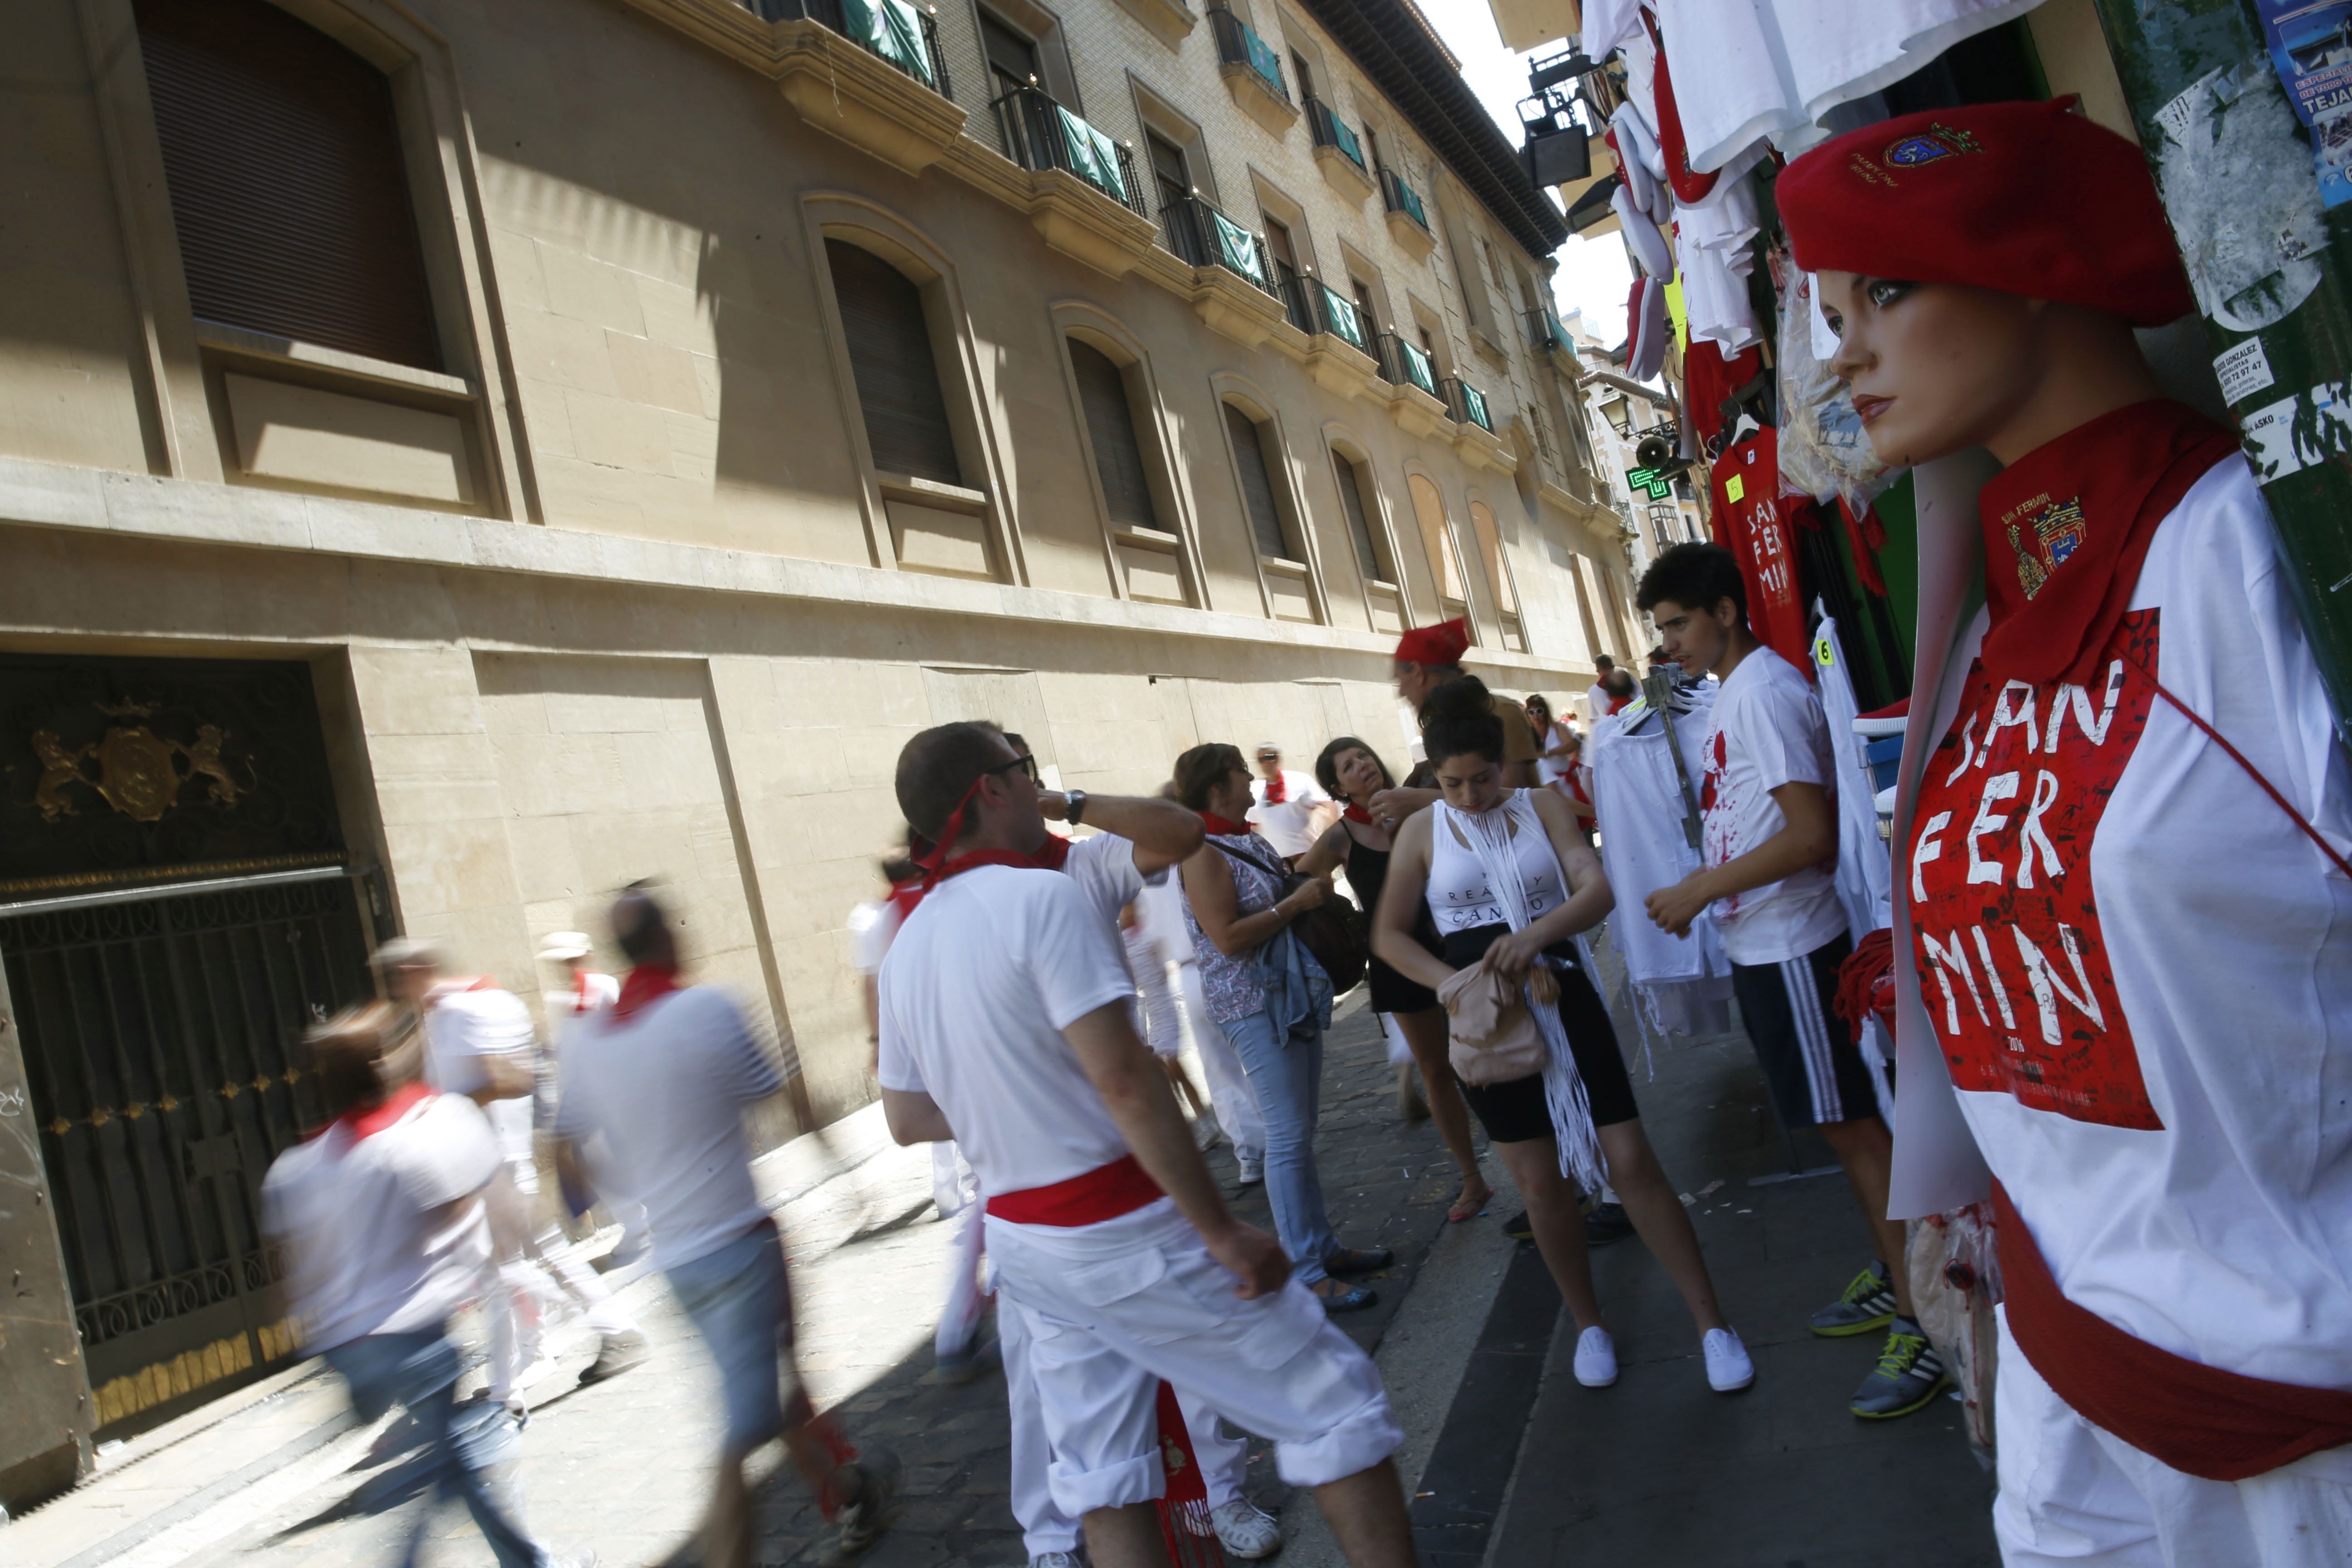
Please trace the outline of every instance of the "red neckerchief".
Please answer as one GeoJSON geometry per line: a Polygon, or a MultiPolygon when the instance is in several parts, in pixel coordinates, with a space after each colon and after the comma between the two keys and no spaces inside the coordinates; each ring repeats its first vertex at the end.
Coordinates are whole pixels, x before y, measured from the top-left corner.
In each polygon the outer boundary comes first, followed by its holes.
{"type": "Polygon", "coordinates": [[[1286,776],[1282,770],[1277,769],[1276,774],[1265,781],[1265,805],[1271,805],[1285,804],[1287,795],[1286,776]]]}
{"type": "Polygon", "coordinates": [[[1689,165],[1686,141],[1672,82],[1667,55],[1656,19],[1644,10],[1640,15],[1657,53],[1653,86],[1660,150],[1666,167],[1669,185],[1676,200],[1694,206],[1704,202],[1713,191],[1720,176],[1718,171],[1696,172],[1689,165]]]}
{"type": "Polygon", "coordinates": [[[354,1142],[364,1139],[393,1126],[420,1101],[435,1092],[421,1081],[412,1081],[394,1089],[374,1106],[346,1113],[338,1120],[354,1142]]]}
{"type": "Polygon", "coordinates": [[[2059,681],[2087,685],[2128,605],[2156,530],[2194,483],[2240,447],[2234,433],[2184,405],[2158,398],[2111,412],[2029,452],[1984,486],[1979,495],[1990,623],[1980,650],[1984,668],[1996,679],[2041,686],[2059,681]]]}
{"type": "Polygon", "coordinates": [[[622,984],[619,995],[610,1011],[610,1016],[616,1020],[627,1017],[649,1003],[679,988],[677,970],[672,966],[641,963],[632,969],[622,984]]]}
{"type": "Polygon", "coordinates": [[[1612,696],[1609,700],[1606,711],[1607,715],[1614,715],[1632,703],[1635,699],[1631,696],[1612,696]]]}
{"type": "Polygon", "coordinates": [[[1342,816],[1345,820],[1367,826],[1373,826],[1373,820],[1361,805],[1350,803],[1343,809],[1342,816]]]}
{"type": "Polygon", "coordinates": [[[922,878],[898,885],[888,900],[896,911],[900,926],[936,886],[959,874],[986,865],[1004,865],[1023,868],[1062,869],[1074,841],[1049,832],[1037,850],[1026,853],[994,849],[975,851],[944,859],[922,878]]]}
{"type": "Polygon", "coordinates": [[[1202,811],[1196,814],[1202,817],[1206,831],[1213,836],[1231,836],[1246,837],[1254,830],[1245,823],[1238,824],[1212,812],[1202,811]]]}

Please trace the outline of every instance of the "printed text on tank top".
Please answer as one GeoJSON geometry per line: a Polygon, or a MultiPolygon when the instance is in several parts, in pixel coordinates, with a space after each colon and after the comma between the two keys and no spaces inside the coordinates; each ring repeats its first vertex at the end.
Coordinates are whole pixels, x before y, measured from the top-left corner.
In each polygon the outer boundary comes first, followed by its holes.
{"type": "Polygon", "coordinates": [[[2091,847],[2111,796],[2138,744],[2157,693],[2148,672],[2158,668],[2159,610],[2149,607],[2126,614],[2108,641],[2091,684],[1996,682],[1979,660],[1969,671],[1953,725],[1925,767],[1908,859],[1915,959],[1928,1014],[1960,1090],[2005,1091],[2023,1105],[2085,1122],[2137,1130],[2161,1130],[2117,991],[2092,885],[2091,847]]]}
{"type": "MultiPolygon", "coordinates": [[[[1443,812],[1433,816],[1430,867],[1425,899],[1441,932],[1454,932],[1508,922],[1475,852],[1443,812]]],[[[1549,841],[1541,833],[1526,834],[1499,803],[1490,811],[1500,816],[1517,860],[1532,919],[1549,912],[1566,900],[1558,859],[1549,841]]]]}

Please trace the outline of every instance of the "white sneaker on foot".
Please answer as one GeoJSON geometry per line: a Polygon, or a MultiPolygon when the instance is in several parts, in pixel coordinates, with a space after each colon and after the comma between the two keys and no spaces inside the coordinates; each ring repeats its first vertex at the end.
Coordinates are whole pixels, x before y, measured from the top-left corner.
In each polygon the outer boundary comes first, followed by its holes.
{"type": "Polygon", "coordinates": [[[1277,1521],[1245,1499],[1238,1498],[1213,1510],[1212,1520],[1217,1536],[1225,1552],[1237,1559],[1255,1560],[1271,1556],[1283,1545],[1277,1521]]]}
{"type": "Polygon", "coordinates": [[[1245,1186],[1255,1184],[1263,1181],[1263,1158],[1261,1154],[1243,1152],[1237,1154],[1238,1175],[1237,1180],[1239,1185],[1245,1186]]]}
{"type": "Polygon", "coordinates": [[[1703,1337],[1703,1353],[1709,1384],[1716,1392],[1729,1394],[1746,1389],[1755,1382],[1755,1368],[1737,1331],[1727,1328],[1708,1331],[1703,1337]]]}
{"type": "Polygon", "coordinates": [[[1612,1336],[1606,1329],[1595,1327],[1583,1330],[1578,1341],[1574,1354],[1574,1373],[1579,1383],[1587,1387],[1600,1388],[1612,1385],[1618,1380],[1619,1369],[1612,1336]]]}

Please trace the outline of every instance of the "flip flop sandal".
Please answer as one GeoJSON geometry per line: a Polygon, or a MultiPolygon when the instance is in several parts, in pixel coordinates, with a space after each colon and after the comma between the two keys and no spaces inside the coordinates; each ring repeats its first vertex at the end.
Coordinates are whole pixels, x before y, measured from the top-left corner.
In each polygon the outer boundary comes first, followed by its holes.
{"type": "Polygon", "coordinates": [[[1487,1197],[1473,1202],[1469,1200],[1457,1200],[1448,1210],[1447,1218],[1449,1223],[1464,1223],[1485,1215],[1492,1197],[1491,1191],[1487,1197]]]}

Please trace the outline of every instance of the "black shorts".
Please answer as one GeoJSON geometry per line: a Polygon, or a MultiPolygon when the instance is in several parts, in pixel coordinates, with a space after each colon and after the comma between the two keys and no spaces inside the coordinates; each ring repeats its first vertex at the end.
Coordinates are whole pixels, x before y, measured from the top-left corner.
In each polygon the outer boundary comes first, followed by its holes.
{"type": "MultiPolygon", "coordinates": [[[[1639,1112],[1612,1020],[1570,942],[1547,950],[1575,966],[1555,972],[1560,989],[1559,1012],[1597,1128],[1635,1120],[1639,1112]]],[[[1555,1136],[1540,1073],[1523,1079],[1483,1086],[1459,1085],[1465,1100],[1494,1143],[1516,1142],[1555,1136]]],[[[1475,963],[1493,942],[1509,931],[1507,926],[1496,924],[1445,936],[1444,961],[1457,969],[1475,963]]]]}
{"type": "Polygon", "coordinates": [[[1401,973],[1376,955],[1368,960],[1367,973],[1371,1009],[1377,1013],[1411,1014],[1435,1008],[1439,1004],[1434,992],[1401,973]]]}
{"type": "Polygon", "coordinates": [[[1745,1028],[1756,1051],[1783,1124],[1793,1129],[1877,1116],[1880,1110],[1873,1080],[1848,1026],[1833,1014],[1829,1004],[1837,992],[1839,968],[1853,950],[1850,936],[1843,936],[1802,957],[1771,964],[1732,966],[1735,991],[1745,1028]]]}

